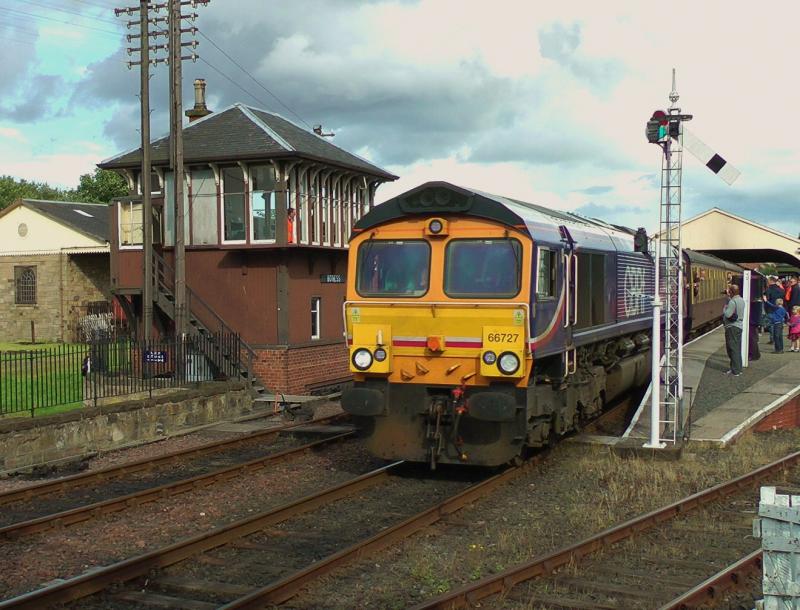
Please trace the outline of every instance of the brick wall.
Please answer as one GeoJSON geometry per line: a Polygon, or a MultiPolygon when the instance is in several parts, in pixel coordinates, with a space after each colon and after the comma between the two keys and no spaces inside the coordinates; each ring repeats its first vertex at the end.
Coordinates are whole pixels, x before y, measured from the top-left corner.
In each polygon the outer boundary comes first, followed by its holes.
{"type": "Polygon", "coordinates": [[[800,427],[800,396],[796,396],[758,422],[753,429],[758,432],[764,432],[779,429],[790,429],[800,427]]]}
{"type": "Polygon", "coordinates": [[[29,341],[31,337],[31,320],[35,323],[36,341],[53,341],[61,339],[61,330],[60,275],[61,257],[57,255],[40,255],[38,256],[8,256],[0,257],[0,341],[29,341]],[[36,266],[36,305],[15,305],[15,266],[36,266]]]}
{"type": "Polygon", "coordinates": [[[31,340],[30,323],[35,322],[36,341],[73,341],[73,331],[79,316],[85,312],[87,303],[97,301],[108,301],[110,297],[110,274],[108,254],[95,254],[8,256],[0,257],[0,341],[27,341],[31,340]],[[15,300],[14,270],[16,266],[36,266],[36,305],[16,305],[15,300]]]}
{"type": "Polygon", "coordinates": [[[348,362],[348,351],[344,342],[329,344],[287,348],[256,349],[257,359],[254,366],[256,374],[260,377],[270,391],[299,395],[309,394],[314,387],[337,382],[350,377],[348,362]]]}

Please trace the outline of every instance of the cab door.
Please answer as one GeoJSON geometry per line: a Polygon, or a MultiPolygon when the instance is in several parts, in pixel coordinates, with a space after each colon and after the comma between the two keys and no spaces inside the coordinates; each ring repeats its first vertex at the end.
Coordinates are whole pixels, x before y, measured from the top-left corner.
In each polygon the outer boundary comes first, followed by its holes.
{"type": "Polygon", "coordinates": [[[532,290],[533,300],[531,343],[536,357],[562,351],[565,334],[571,330],[570,317],[565,318],[566,304],[568,300],[569,286],[566,275],[570,262],[565,256],[565,249],[560,246],[542,244],[535,247],[534,262],[535,276],[532,290]]]}

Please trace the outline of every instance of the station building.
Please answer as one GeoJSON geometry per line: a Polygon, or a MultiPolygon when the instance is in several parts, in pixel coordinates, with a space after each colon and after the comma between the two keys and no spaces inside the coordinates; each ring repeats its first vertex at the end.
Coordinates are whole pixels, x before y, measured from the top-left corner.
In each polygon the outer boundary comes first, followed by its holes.
{"type": "MultiPolygon", "coordinates": [[[[256,354],[255,373],[271,391],[295,394],[310,393],[349,379],[342,315],[349,234],[354,223],[373,206],[376,190],[382,183],[398,177],[278,115],[239,103],[211,114],[205,107],[203,83],[196,82],[196,107],[186,112],[192,122],[183,129],[186,186],[184,192],[186,275],[190,324],[214,329],[222,326],[239,334],[256,354]]],[[[111,291],[125,309],[129,319],[142,320],[143,219],[140,186],[141,148],[114,156],[98,165],[104,169],[117,171],[127,179],[131,195],[112,204],[110,225],[111,291]]],[[[173,207],[174,178],[170,169],[168,137],[152,141],[152,189],[156,286],[154,298],[154,326],[161,335],[173,331],[175,215],[173,207]]]]}
{"type": "Polygon", "coordinates": [[[124,316],[112,316],[109,274],[108,214],[109,208],[106,204],[20,199],[0,211],[0,342],[26,342],[83,341],[87,324],[107,326],[111,320],[120,321],[124,316]]]}

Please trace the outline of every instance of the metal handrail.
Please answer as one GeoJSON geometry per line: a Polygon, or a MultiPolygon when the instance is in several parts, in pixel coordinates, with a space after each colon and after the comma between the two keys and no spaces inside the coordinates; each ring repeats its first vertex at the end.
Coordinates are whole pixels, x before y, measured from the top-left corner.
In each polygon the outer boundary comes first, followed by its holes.
{"type": "MultiPolygon", "coordinates": [[[[218,328],[217,332],[238,335],[211,306],[186,284],[188,313],[196,316],[198,320],[208,328],[203,316],[197,315],[193,304],[197,303],[209,314],[218,328]]],[[[155,269],[154,280],[156,291],[162,288],[174,295],[175,277],[175,272],[163,257],[154,251],[153,255],[154,263],[153,268],[155,269]]],[[[247,354],[246,368],[250,377],[254,377],[253,364],[255,357],[255,351],[246,341],[239,336],[240,345],[247,354]]]]}

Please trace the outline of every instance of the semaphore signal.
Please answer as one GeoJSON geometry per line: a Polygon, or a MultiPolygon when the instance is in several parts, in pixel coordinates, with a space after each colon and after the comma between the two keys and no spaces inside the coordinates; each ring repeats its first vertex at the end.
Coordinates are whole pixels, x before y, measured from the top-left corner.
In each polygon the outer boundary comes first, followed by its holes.
{"type": "Polygon", "coordinates": [[[679,97],[676,86],[675,70],[673,68],[669,110],[655,110],[645,125],[645,134],[648,142],[659,145],[663,151],[661,177],[659,226],[658,237],[655,241],[655,264],[657,277],[653,302],[653,359],[651,389],[651,435],[646,447],[663,448],[666,442],[675,443],[683,433],[683,265],[681,233],[681,209],[682,155],[684,147],[713,172],[730,185],[738,178],[740,172],[686,128],[685,123],[693,119],[692,115],[682,114],[677,105],[679,97]],[[661,323],[662,305],[663,309],[663,330],[661,323]],[[663,357],[658,358],[663,346],[663,357]]]}

